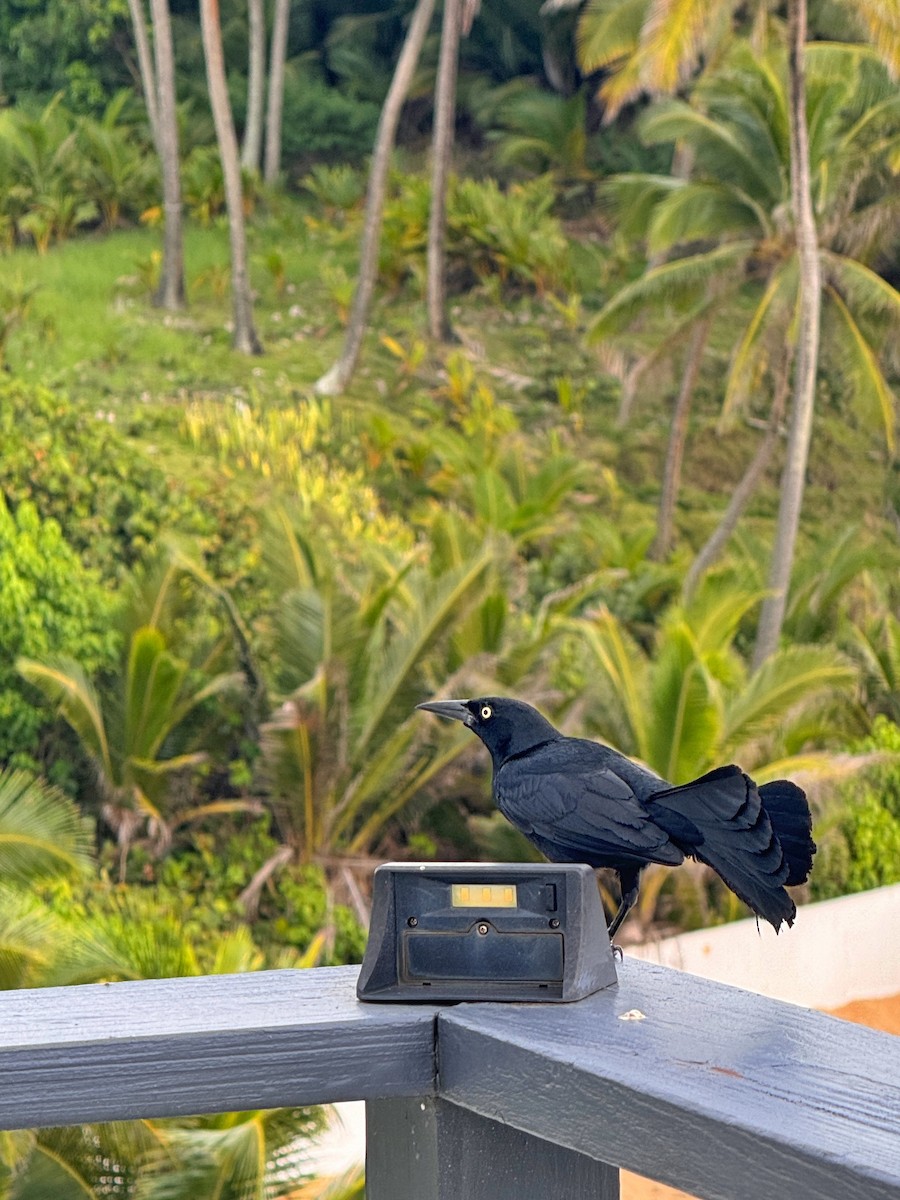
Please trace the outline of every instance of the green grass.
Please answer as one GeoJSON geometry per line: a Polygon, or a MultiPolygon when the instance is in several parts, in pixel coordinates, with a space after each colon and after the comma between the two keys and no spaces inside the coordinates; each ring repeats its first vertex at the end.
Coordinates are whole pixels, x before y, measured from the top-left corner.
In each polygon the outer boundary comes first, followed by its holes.
{"type": "MultiPolygon", "coordinates": [[[[177,470],[197,469],[197,452],[186,446],[178,428],[184,403],[196,396],[238,396],[263,407],[300,404],[340,350],[343,332],[335,300],[335,271],[353,275],[359,228],[336,231],[307,220],[308,209],[298,202],[279,200],[278,212],[258,216],[250,229],[251,275],[257,295],[256,320],[266,353],[250,359],[231,350],[227,235],[224,225],[187,228],[185,248],[189,305],[182,314],[168,315],[151,305],[151,264],[162,242],[159,230],[136,229],[72,240],[41,256],[23,248],[2,258],[3,275],[38,284],[29,318],[9,339],[8,366],[15,375],[59,389],[98,411],[115,410],[118,419],[134,421],[135,432],[158,439],[177,470]]],[[[528,430],[549,430],[591,464],[591,475],[611,467],[632,502],[651,519],[664,456],[671,397],[663,383],[654,402],[642,405],[625,431],[615,428],[617,384],[604,374],[582,335],[589,305],[577,320],[566,319],[551,302],[534,297],[507,298],[488,287],[454,298],[454,319],[465,353],[502,403],[508,404],[528,430]],[[568,406],[560,405],[561,379],[568,406]]],[[[430,354],[412,371],[380,342],[385,334],[409,351],[423,339],[424,303],[411,282],[398,293],[379,297],[358,373],[347,396],[334,403],[368,421],[376,413],[383,429],[407,421],[424,430],[448,412],[442,358],[430,354]]],[[[875,536],[887,535],[876,513],[890,478],[876,437],[858,429],[830,405],[819,406],[804,520],[808,536],[856,522],[867,524],[875,536]]],[[[680,519],[686,544],[697,546],[710,530],[760,435],[742,424],[724,436],[716,431],[717,403],[713,380],[706,396],[699,397],[687,449],[680,519]]],[[[754,502],[749,519],[764,536],[777,509],[776,471],[754,502]]]]}

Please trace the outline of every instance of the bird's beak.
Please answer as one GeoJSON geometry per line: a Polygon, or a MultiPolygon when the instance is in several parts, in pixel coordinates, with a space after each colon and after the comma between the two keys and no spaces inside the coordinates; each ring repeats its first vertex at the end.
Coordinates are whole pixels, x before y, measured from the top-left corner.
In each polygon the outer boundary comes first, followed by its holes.
{"type": "Polygon", "coordinates": [[[433,712],[440,716],[450,719],[461,721],[468,726],[472,723],[473,717],[464,700],[450,700],[448,701],[439,701],[427,702],[416,705],[417,709],[433,712]]]}

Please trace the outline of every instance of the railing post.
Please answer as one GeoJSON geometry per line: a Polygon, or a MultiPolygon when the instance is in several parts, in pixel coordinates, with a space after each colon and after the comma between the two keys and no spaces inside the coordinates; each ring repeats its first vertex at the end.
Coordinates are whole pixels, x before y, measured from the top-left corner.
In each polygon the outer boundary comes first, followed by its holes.
{"type": "Polygon", "coordinates": [[[486,1118],[441,1099],[422,1097],[367,1102],[366,1200],[530,1200],[533,1196],[556,1200],[619,1200],[619,1171],[592,1158],[486,1118]]]}

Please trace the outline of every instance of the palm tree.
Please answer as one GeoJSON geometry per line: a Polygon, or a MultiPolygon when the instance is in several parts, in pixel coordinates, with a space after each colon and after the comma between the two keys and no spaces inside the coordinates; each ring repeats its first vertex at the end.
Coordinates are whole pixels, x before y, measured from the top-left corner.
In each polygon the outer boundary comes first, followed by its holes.
{"type": "MultiPolygon", "coordinates": [[[[737,332],[723,398],[726,417],[739,410],[762,379],[771,379],[773,411],[780,409],[797,345],[783,331],[797,327],[800,286],[799,252],[790,217],[790,152],[785,62],[777,51],[758,57],[745,45],[737,45],[717,71],[700,82],[690,100],[656,104],[641,121],[644,137],[651,142],[677,142],[689,148],[695,162],[691,181],[635,174],[613,178],[607,186],[628,232],[644,234],[650,254],[671,256],[611,297],[594,324],[594,337],[609,339],[631,330],[632,346],[654,345],[633,370],[671,355],[711,320],[717,343],[737,332]]],[[[882,69],[861,46],[807,46],[810,82],[809,115],[816,133],[813,148],[821,242],[818,256],[824,280],[825,319],[829,334],[822,354],[847,383],[847,392],[863,412],[878,412],[888,447],[892,447],[894,416],[890,390],[879,364],[879,350],[900,315],[898,294],[870,268],[889,242],[895,203],[880,181],[887,178],[893,142],[890,122],[899,102],[882,69]]],[[[776,444],[773,426],[725,518],[732,527],[776,444]]]]}
{"type": "Polygon", "coordinates": [[[831,648],[796,645],[781,650],[758,669],[750,669],[735,644],[740,625],[759,604],[764,595],[725,575],[707,580],[689,605],[673,604],[662,617],[652,651],[642,649],[619,618],[604,607],[590,617],[573,620],[568,625],[582,637],[592,665],[599,670],[588,711],[588,725],[622,752],[634,755],[674,784],[685,782],[726,761],[739,761],[760,782],[779,777],[786,771],[833,771],[835,759],[819,751],[788,754],[792,728],[802,729],[805,717],[824,700],[847,689],[857,674],[849,661],[837,657],[831,648]]]}
{"type": "Polygon", "coordinates": [[[207,760],[205,752],[189,748],[198,736],[188,720],[205,701],[239,687],[240,676],[220,672],[198,685],[190,673],[188,663],[172,654],[161,631],[153,626],[141,626],[131,635],[119,698],[106,711],[94,686],[77,662],[70,659],[47,661],[20,659],[17,665],[20,673],[52,702],[77,735],[96,770],[103,801],[103,817],[116,832],[120,847],[120,876],[124,878],[128,850],[140,827],[147,825],[158,853],[168,847],[175,829],[206,816],[248,807],[242,801],[215,801],[208,804],[190,804],[172,809],[174,780],[207,760]],[[168,746],[181,742],[180,752],[172,752],[168,746]]]}
{"type": "Polygon", "coordinates": [[[264,0],[248,0],[248,27],[249,54],[247,107],[241,161],[242,168],[251,172],[259,172],[262,145],[265,87],[265,40],[266,32],[264,0]]]}
{"type": "Polygon", "coordinates": [[[279,176],[281,164],[282,118],[284,91],[284,83],[291,0],[275,0],[273,23],[271,38],[270,65],[266,122],[266,136],[264,166],[264,178],[267,184],[273,185],[279,176]]]}
{"type": "Polygon", "coordinates": [[[224,180],[231,252],[231,274],[233,321],[232,345],[242,354],[257,355],[263,351],[254,326],[252,297],[250,284],[243,193],[238,146],[228,94],[222,43],[218,0],[201,0],[200,13],[208,86],[224,180]]]}
{"type": "Polygon", "coordinates": [[[431,202],[429,218],[426,264],[426,291],[429,335],[437,342],[449,341],[451,333],[446,307],[445,263],[446,205],[456,121],[456,92],[460,37],[468,33],[479,8],[480,0],[444,0],[439,60],[435,92],[434,124],[432,142],[431,202]]]}
{"type": "Polygon", "coordinates": [[[787,449],[768,585],[768,594],[761,609],[753,660],[758,667],[776,651],[782,628],[800,518],[812,434],[821,322],[822,290],[818,235],[811,191],[810,151],[807,112],[805,49],[807,37],[807,0],[788,0],[789,115],[791,203],[797,249],[798,285],[797,331],[794,370],[794,389],[787,449]]]}
{"type": "Polygon", "coordinates": [[[143,0],[127,0],[137,54],[139,73],[142,91],[153,142],[161,159],[161,153],[159,136],[158,91],[143,0]]]}
{"type": "MultiPolygon", "coordinates": [[[[762,609],[756,647],[756,663],[761,663],[775,648],[780,634],[799,519],[812,427],[821,316],[821,280],[816,223],[812,201],[804,53],[807,35],[807,0],[787,0],[789,101],[785,113],[789,138],[790,198],[799,271],[796,346],[789,439],[770,574],[770,594],[762,609]]],[[[579,26],[581,62],[586,69],[612,68],[599,94],[606,102],[608,119],[643,91],[659,94],[673,94],[698,66],[704,55],[713,61],[729,37],[738,7],[736,0],[593,0],[579,26]]],[[[878,0],[866,0],[851,19],[867,28],[896,64],[897,52],[889,34],[896,31],[897,21],[878,0]]],[[[764,34],[768,19],[767,5],[757,10],[757,31],[764,34]]]]}
{"type": "Polygon", "coordinates": [[[391,159],[400,113],[412,83],[416,68],[434,11],[435,0],[417,0],[390,86],[381,111],[370,169],[357,282],[342,351],[337,361],[315,384],[316,393],[323,395],[338,395],[347,388],[354,372],[365,333],[376,282],[382,218],[391,159]]]}
{"type": "Polygon", "coordinates": [[[150,0],[153,29],[156,77],[157,141],[161,162],[163,189],[163,256],[159,283],[154,302],[169,311],[183,309],[185,302],[183,223],[175,81],[175,66],[169,0],[150,0]]]}
{"type": "Polygon", "coordinates": [[[394,566],[374,562],[352,570],[331,561],[281,513],[267,553],[282,594],[276,616],[276,658],[282,703],[263,730],[264,777],[287,849],[278,863],[298,852],[305,860],[371,853],[385,833],[386,824],[406,807],[436,773],[459,753],[465,741],[450,732],[429,730],[413,709],[440,678],[471,657],[472,643],[454,649],[454,639],[471,634],[468,616],[491,608],[491,571],[496,561],[496,548],[489,542],[434,575],[415,555],[394,566]]]}

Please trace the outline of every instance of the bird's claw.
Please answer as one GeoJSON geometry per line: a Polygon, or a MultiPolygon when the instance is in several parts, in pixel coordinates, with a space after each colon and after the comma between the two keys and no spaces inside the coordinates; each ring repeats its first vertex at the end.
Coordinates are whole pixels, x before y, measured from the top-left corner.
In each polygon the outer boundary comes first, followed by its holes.
{"type": "Polygon", "coordinates": [[[618,945],[614,943],[611,943],[611,949],[614,960],[619,962],[623,962],[624,957],[622,948],[618,945]]]}

